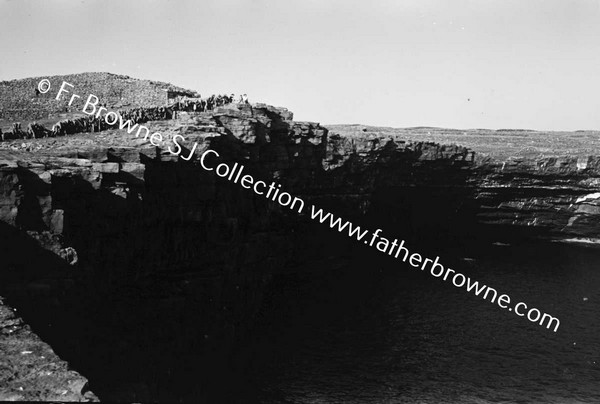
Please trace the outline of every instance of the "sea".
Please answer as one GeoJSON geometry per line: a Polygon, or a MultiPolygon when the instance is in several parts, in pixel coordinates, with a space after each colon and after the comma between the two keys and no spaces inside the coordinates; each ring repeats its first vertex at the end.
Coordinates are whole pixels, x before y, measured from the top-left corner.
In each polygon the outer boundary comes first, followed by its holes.
{"type": "Polygon", "coordinates": [[[269,403],[530,403],[600,403],[600,249],[553,242],[524,242],[517,245],[502,243],[483,243],[466,248],[438,250],[447,265],[510,296],[513,302],[522,301],[560,319],[558,331],[541,326],[485,300],[397,260],[392,260],[375,252],[350,254],[346,262],[336,258],[339,268],[327,271],[322,264],[280,277],[274,282],[265,302],[264,313],[244,351],[247,359],[234,393],[235,399],[269,403]]]}

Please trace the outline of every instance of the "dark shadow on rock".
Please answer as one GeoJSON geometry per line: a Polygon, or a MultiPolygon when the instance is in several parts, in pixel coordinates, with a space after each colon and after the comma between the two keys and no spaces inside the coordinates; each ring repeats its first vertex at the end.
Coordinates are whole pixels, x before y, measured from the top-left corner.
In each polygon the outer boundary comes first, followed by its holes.
{"type": "Polygon", "coordinates": [[[17,173],[19,180],[23,187],[24,197],[20,205],[16,221],[18,226],[32,230],[45,230],[47,227],[43,220],[42,210],[40,206],[40,200],[45,199],[49,199],[50,191],[50,186],[40,179],[38,175],[25,168],[18,168],[17,173]]]}
{"type": "Polygon", "coordinates": [[[90,380],[90,387],[101,399],[113,401],[179,401],[196,402],[225,394],[231,378],[231,363],[237,360],[229,355],[229,347],[244,327],[240,322],[259,295],[251,296],[252,286],[264,283],[264,272],[254,271],[242,276],[234,270],[238,255],[251,254],[252,247],[231,244],[247,237],[237,232],[250,226],[235,218],[253,207],[237,206],[238,186],[224,182],[215,190],[215,177],[188,162],[160,163],[148,161],[144,181],[128,173],[105,175],[102,188],[97,189],[80,177],[62,173],[52,178],[50,190],[44,188],[36,173],[23,170],[21,174],[28,181],[26,197],[36,198],[43,192],[52,192],[52,208],[64,210],[63,240],[78,252],[79,264],[71,266],[32,240],[24,231],[42,229],[41,212],[31,210],[23,211],[29,221],[21,220],[21,231],[2,222],[0,227],[4,253],[1,291],[40,337],[51,345],[58,355],[90,380]]]}

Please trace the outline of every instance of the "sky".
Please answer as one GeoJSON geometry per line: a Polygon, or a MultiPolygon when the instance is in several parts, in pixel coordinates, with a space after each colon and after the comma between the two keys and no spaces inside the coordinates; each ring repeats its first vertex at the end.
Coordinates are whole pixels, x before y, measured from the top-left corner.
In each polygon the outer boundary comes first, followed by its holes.
{"type": "Polygon", "coordinates": [[[369,0],[144,0],[68,0],[0,0],[0,80],[95,71],[128,75],[132,77],[169,82],[208,95],[215,93],[247,93],[251,102],[263,102],[293,110],[295,119],[331,124],[358,124],[401,127],[428,126],[455,128],[516,128],[546,130],[600,129],[600,0],[369,0]]]}

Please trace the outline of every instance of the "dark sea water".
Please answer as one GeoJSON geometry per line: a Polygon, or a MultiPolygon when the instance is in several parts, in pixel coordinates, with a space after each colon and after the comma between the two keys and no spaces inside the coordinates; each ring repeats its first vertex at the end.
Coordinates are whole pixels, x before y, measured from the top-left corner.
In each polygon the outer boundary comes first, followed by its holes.
{"type": "Polygon", "coordinates": [[[482,246],[460,252],[450,250],[439,253],[446,264],[511,296],[513,302],[521,301],[559,318],[562,324],[556,333],[529,321],[480,298],[400,262],[373,254],[355,253],[342,268],[333,272],[314,269],[310,275],[287,275],[277,281],[265,306],[266,316],[255,332],[254,340],[247,349],[251,352],[251,365],[245,370],[252,397],[263,402],[321,403],[600,403],[600,250],[554,243],[513,246],[482,246]]]}

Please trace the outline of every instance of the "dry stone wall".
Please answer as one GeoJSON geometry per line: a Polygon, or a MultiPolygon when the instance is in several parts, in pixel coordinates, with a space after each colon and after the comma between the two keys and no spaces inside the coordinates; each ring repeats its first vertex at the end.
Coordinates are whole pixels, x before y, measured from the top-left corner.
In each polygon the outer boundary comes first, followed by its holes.
{"type": "Polygon", "coordinates": [[[28,120],[43,119],[67,113],[80,113],[83,103],[70,106],[65,102],[59,102],[55,98],[60,86],[63,81],[73,84],[78,94],[87,97],[90,93],[95,95],[111,109],[160,106],[167,104],[167,89],[172,97],[179,96],[197,97],[198,93],[166,83],[134,79],[127,76],[104,73],[81,73],[79,74],[44,77],[49,79],[54,87],[48,92],[44,94],[36,94],[37,86],[42,77],[31,78],[0,82],[0,120],[14,122],[22,120],[28,120]]]}

